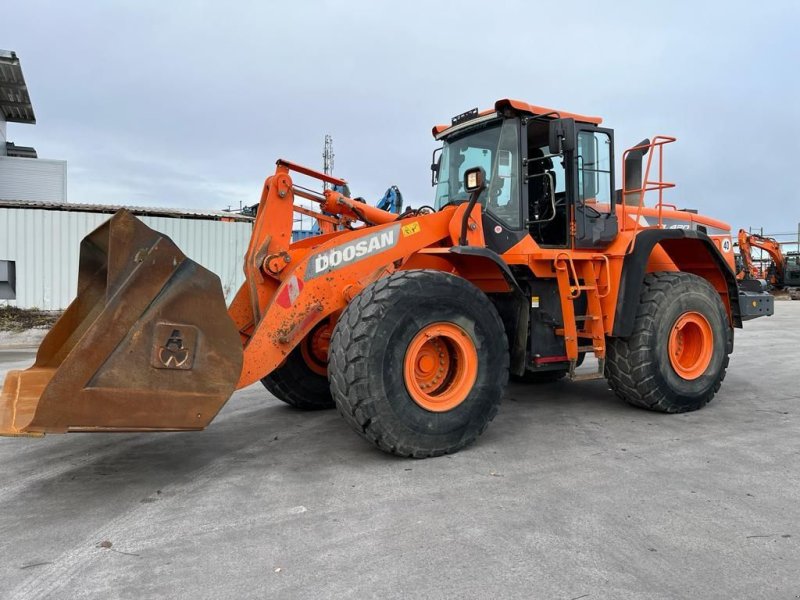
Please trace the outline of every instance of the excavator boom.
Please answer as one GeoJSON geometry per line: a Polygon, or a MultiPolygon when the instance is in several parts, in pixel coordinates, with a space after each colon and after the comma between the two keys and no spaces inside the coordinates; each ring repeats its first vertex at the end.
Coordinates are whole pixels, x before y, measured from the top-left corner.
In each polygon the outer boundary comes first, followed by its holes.
{"type": "Polygon", "coordinates": [[[770,283],[774,285],[781,285],[783,280],[783,275],[785,271],[786,260],[778,241],[773,238],[747,232],[741,228],[738,234],[738,241],[744,268],[737,276],[740,280],[746,277],[756,279],[762,278],[762,274],[753,262],[752,255],[752,251],[753,247],[763,249],[769,256],[775,266],[775,272],[770,283]]]}

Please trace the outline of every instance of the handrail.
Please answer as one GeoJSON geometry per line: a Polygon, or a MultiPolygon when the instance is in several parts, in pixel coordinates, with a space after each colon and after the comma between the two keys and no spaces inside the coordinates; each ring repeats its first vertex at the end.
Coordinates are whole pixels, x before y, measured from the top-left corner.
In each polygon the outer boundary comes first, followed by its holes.
{"type": "MultiPolygon", "coordinates": [[[[629,229],[628,218],[628,205],[625,198],[634,194],[640,194],[633,227],[634,233],[641,227],[641,215],[646,193],[650,191],[658,191],[658,202],[656,206],[658,210],[658,227],[663,229],[663,219],[662,215],[664,206],[675,207],[663,202],[663,193],[665,189],[675,188],[675,184],[663,181],[663,146],[676,141],[676,137],[657,135],[647,144],[643,144],[630,148],[624,152],[622,159],[622,180],[623,184],[622,195],[622,222],[619,230],[624,231],[629,229]],[[636,189],[625,189],[626,175],[626,160],[630,152],[644,150],[649,149],[646,166],[643,174],[641,187],[636,189]],[[650,180],[650,171],[656,150],[658,154],[658,180],[650,180]]],[[[632,251],[633,243],[628,250],[632,251]]]]}
{"type": "Polygon", "coordinates": [[[600,284],[603,266],[600,267],[600,273],[596,278],[596,283],[598,298],[602,299],[608,296],[611,290],[610,279],[611,276],[610,271],[610,263],[608,255],[604,254],[592,255],[592,260],[599,260],[604,261],[600,264],[605,266],[606,272],[606,281],[604,284],[605,292],[601,294],[600,291],[600,284]]]}
{"type": "Polygon", "coordinates": [[[579,278],[571,255],[563,252],[557,255],[553,265],[557,269],[566,271],[568,276],[568,281],[571,275],[574,285],[570,285],[569,296],[572,300],[580,296],[581,291],[579,278]],[[565,264],[563,266],[559,266],[560,262],[565,264]]]}

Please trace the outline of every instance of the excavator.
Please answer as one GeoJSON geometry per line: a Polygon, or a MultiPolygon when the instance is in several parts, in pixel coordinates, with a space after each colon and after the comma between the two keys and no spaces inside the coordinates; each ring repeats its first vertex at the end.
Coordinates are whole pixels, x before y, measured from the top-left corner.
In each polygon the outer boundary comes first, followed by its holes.
{"type": "Polygon", "coordinates": [[[749,232],[741,228],[738,233],[738,243],[742,264],[737,276],[740,281],[750,279],[764,279],[773,288],[790,291],[792,299],[800,299],[796,289],[800,286],[800,253],[790,253],[784,254],[778,241],[773,238],[749,232]],[[752,248],[759,248],[767,252],[772,262],[768,268],[763,272],[754,264],[752,257],[752,248]]]}
{"type": "Polygon", "coordinates": [[[455,452],[474,442],[496,416],[509,376],[533,383],[567,377],[573,381],[605,378],[618,397],[636,407],[672,414],[700,409],[718,393],[734,346],[734,330],[750,319],[773,314],[771,295],[739,289],[728,224],[664,201],[664,192],[675,186],[663,179],[663,148],[676,139],[658,134],[621,153],[621,178],[616,173],[614,130],[602,126],[603,119],[503,98],[486,110],[471,109],[432,129],[439,144],[431,168],[435,194],[433,204],[396,213],[358,202],[333,188],[319,193],[298,182],[308,180],[342,187],[345,181],[282,159],[265,182],[243,266],[246,281],[227,307],[218,277],[185,256],[172,241],[122,209],[81,242],[78,295],[41,344],[33,367],[7,374],[0,400],[0,434],[36,436],[67,432],[203,430],[236,390],[261,382],[275,397],[299,409],[337,408],[344,421],[361,437],[389,454],[421,458],[455,452]],[[297,199],[310,200],[332,223],[322,234],[291,242],[293,215],[297,199]],[[579,368],[587,355],[597,359],[579,368]]]}

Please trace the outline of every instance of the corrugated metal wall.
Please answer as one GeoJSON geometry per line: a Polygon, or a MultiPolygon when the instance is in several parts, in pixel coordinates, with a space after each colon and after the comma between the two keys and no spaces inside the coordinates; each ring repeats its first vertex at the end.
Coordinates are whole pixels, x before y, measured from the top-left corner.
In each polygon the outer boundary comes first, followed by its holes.
{"type": "Polygon", "coordinates": [[[6,151],[6,143],[7,139],[6,128],[6,122],[4,117],[0,112],[0,156],[5,156],[7,152],[6,151]]]}
{"type": "MultiPolygon", "coordinates": [[[[25,308],[34,307],[47,310],[58,310],[66,308],[77,292],[79,245],[82,238],[109,218],[107,214],[19,208],[4,208],[0,207],[0,260],[16,260],[17,299],[8,303],[25,308]]],[[[243,281],[242,263],[252,229],[251,223],[147,216],[139,218],[149,226],[172,238],[186,255],[219,276],[229,303],[243,281]]]]}
{"type": "Polygon", "coordinates": [[[11,200],[51,202],[66,202],[67,196],[67,161],[43,159],[22,158],[5,156],[0,158],[0,200],[11,200]]]}

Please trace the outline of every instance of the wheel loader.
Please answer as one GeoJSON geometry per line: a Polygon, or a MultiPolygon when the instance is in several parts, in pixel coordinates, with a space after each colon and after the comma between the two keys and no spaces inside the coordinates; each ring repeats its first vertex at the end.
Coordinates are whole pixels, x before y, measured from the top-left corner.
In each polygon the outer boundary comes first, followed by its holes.
{"type": "Polygon", "coordinates": [[[345,181],[281,159],[264,185],[244,265],[245,282],[227,308],[218,278],[185,256],[172,241],[122,210],[82,240],[77,297],[43,341],[32,368],[7,374],[0,403],[0,433],[10,435],[80,432],[202,430],[236,390],[260,382],[279,399],[301,410],[335,407],[355,432],[385,452],[420,458],[455,452],[476,440],[496,414],[509,377],[524,382],[605,378],[619,398],[637,407],[669,413],[699,410],[719,391],[733,347],[734,331],[746,320],[773,313],[770,295],[738,289],[729,225],[664,201],[663,150],[674,138],[658,135],[623,152],[617,178],[614,133],[597,118],[502,98],[488,111],[469,110],[432,130],[439,143],[431,168],[434,203],[395,214],[358,202],[334,190],[314,191],[300,180],[342,186],[345,181]],[[294,202],[299,198],[314,201],[331,225],[326,233],[291,243],[294,202]]]}

